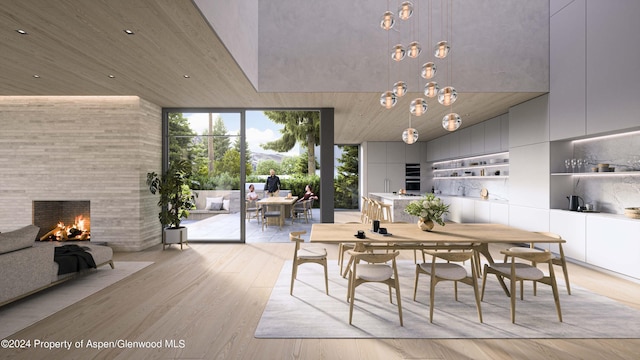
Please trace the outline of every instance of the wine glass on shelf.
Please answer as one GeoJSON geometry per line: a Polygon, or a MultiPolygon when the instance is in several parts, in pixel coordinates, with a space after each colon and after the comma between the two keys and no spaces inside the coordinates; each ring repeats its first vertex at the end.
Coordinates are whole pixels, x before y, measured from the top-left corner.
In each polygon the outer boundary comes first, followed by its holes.
{"type": "Polygon", "coordinates": [[[571,164],[571,160],[569,159],[565,159],[564,163],[565,163],[566,172],[568,173],[569,172],[569,168],[571,164]]]}
{"type": "Polygon", "coordinates": [[[581,169],[583,165],[583,159],[579,158],[578,157],[577,162],[578,172],[581,172],[581,169]]]}
{"type": "Polygon", "coordinates": [[[575,168],[577,164],[577,159],[573,158],[572,160],[571,158],[571,162],[572,172],[575,172],[575,168]]]}

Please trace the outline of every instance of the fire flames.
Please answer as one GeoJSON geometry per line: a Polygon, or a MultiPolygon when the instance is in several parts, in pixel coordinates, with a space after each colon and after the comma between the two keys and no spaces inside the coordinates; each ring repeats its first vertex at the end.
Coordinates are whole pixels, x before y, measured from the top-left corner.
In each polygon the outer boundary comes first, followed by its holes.
{"type": "Polygon", "coordinates": [[[58,222],[57,226],[46,234],[39,239],[42,240],[55,240],[59,241],[76,240],[89,240],[90,236],[89,221],[85,219],[82,215],[75,217],[74,223],[70,225],[66,225],[62,222],[58,222]]]}

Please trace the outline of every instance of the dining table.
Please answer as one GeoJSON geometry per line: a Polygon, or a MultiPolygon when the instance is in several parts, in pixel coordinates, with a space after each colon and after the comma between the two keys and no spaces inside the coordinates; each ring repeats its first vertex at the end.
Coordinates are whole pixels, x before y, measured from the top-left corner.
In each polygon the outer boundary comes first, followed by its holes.
{"type": "MultiPolygon", "coordinates": [[[[485,257],[490,264],[495,262],[489,250],[489,244],[502,244],[508,247],[515,243],[538,243],[542,244],[565,243],[565,240],[551,237],[540,233],[525,230],[501,224],[485,223],[447,223],[443,226],[436,225],[431,231],[423,231],[414,223],[381,223],[380,227],[386,228],[387,235],[372,231],[371,224],[364,224],[320,223],[311,225],[310,242],[315,243],[355,243],[355,251],[365,251],[372,248],[379,249],[396,249],[400,250],[409,249],[467,249],[472,248],[485,257]],[[364,237],[356,237],[358,231],[364,231],[364,237]]],[[[504,281],[499,281],[507,294],[509,293],[504,281]]]]}
{"type": "MultiPolygon", "coordinates": [[[[285,224],[284,217],[285,219],[285,214],[286,206],[294,204],[298,198],[297,196],[291,196],[283,197],[273,196],[269,197],[269,196],[264,198],[257,201],[256,204],[261,207],[274,206],[278,206],[280,210],[280,225],[285,224]]],[[[265,209],[263,209],[264,214],[265,209]]]]}

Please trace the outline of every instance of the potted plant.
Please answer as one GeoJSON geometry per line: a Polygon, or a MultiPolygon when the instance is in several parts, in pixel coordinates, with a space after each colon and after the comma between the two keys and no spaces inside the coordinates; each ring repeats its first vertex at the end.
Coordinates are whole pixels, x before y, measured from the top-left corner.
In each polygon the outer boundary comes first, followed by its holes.
{"type": "Polygon", "coordinates": [[[418,226],[425,231],[431,231],[434,226],[434,221],[440,225],[444,227],[445,223],[441,216],[449,212],[449,205],[443,203],[440,198],[431,193],[426,193],[424,198],[410,202],[406,207],[404,211],[411,215],[419,217],[418,226]]]}
{"type": "Polygon", "coordinates": [[[160,206],[159,219],[164,228],[163,237],[163,249],[165,244],[169,244],[186,242],[187,238],[187,228],[180,225],[182,219],[189,217],[189,210],[195,208],[195,201],[194,196],[190,188],[191,181],[190,177],[192,173],[192,164],[187,160],[179,160],[171,164],[165,173],[161,176],[154,172],[147,173],[147,184],[152,194],[160,193],[160,198],[157,205],[160,206]]]}

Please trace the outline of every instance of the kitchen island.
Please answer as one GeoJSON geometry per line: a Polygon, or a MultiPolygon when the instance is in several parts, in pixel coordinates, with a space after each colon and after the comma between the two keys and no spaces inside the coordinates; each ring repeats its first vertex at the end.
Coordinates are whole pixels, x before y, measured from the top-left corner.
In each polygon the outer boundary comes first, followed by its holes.
{"type": "Polygon", "coordinates": [[[395,222],[401,222],[417,223],[418,219],[417,217],[405,213],[404,210],[410,202],[422,198],[421,194],[408,193],[407,195],[401,195],[390,193],[369,193],[369,197],[373,200],[379,201],[383,203],[391,205],[392,221],[395,222]]]}

